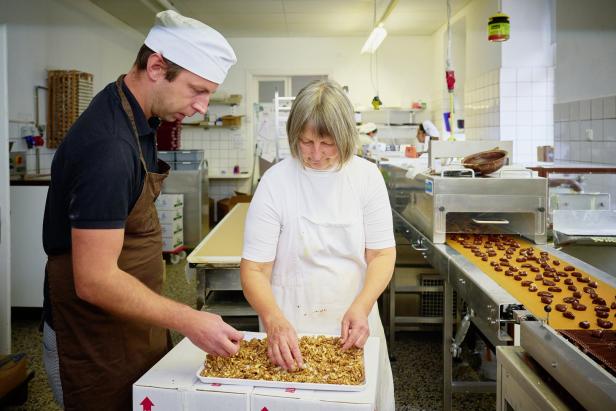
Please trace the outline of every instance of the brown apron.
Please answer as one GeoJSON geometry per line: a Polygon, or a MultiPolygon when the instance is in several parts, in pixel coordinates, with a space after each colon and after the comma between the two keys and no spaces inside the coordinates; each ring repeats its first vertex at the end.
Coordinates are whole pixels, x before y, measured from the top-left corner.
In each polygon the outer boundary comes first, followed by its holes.
{"type": "MultiPolygon", "coordinates": [[[[71,253],[48,257],[47,267],[54,329],[56,334],[65,410],[132,410],[132,384],[161,358],[171,347],[168,330],[117,317],[80,299],[75,293],[71,253]]],[[[116,82],[122,106],[130,122],[139,148],[140,160],[145,172],[145,178],[141,194],[126,220],[123,245],[118,261],[119,268],[135,277],[155,292],[161,294],[163,271],[161,230],[154,202],[160,192],[162,183],[169,173],[169,165],[158,159],[159,174],[148,172],[143,156],[132,109],[122,88],[123,75],[116,82]]]]}

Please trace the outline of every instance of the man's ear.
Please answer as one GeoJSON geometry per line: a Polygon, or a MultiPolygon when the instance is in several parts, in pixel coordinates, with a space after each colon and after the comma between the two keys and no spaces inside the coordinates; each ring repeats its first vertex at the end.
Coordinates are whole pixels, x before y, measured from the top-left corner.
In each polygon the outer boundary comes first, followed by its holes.
{"type": "Polygon", "coordinates": [[[167,69],[167,65],[164,60],[164,59],[160,53],[152,53],[148,58],[147,67],[146,71],[149,79],[155,82],[165,78],[166,73],[167,69]]]}

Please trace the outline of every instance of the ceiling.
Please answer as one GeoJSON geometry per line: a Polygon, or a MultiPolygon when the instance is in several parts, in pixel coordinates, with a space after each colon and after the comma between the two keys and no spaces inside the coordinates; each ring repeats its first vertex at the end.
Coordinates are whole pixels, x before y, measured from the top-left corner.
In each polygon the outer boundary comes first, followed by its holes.
{"type": "MultiPolygon", "coordinates": [[[[373,0],[89,0],[96,5],[130,26],[145,34],[154,22],[155,13],[167,9],[166,5],[171,4],[182,14],[195,18],[204,22],[218,30],[227,37],[308,37],[367,36],[373,27],[374,5],[373,0]]],[[[429,35],[445,24],[447,15],[446,0],[400,0],[384,24],[390,35],[429,35]]],[[[376,0],[376,20],[380,18],[389,3],[389,0],[376,0]]],[[[471,0],[451,0],[453,14],[463,8],[471,0]]]]}

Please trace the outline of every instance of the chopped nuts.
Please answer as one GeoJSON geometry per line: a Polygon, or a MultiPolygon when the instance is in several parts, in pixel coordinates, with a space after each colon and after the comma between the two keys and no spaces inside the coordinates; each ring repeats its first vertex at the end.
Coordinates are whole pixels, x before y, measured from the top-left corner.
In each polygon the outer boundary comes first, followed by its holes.
{"type": "Polygon", "coordinates": [[[329,337],[321,336],[315,337],[305,336],[300,338],[298,342],[304,363],[304,367],[296,371],[289,372],[271,363],[267,355],[267,339],[255,339],[240,341],[240,351],[234,356],[226,358],[212,355],[208,355],[201,376],[211,377],[275,381],[353,385],[358,385],[363,383],[365,379],[364,373],[363,350],[354,347],[342,352],[339,337],[329,337]]]}

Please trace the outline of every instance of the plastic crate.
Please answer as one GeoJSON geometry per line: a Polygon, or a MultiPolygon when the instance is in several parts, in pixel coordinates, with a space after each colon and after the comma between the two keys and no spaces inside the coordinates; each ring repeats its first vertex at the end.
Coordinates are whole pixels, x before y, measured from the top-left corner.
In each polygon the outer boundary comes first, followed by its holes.
{"type": "Polygon", "coordinates": [[[176,152],[174,151],[158,151],[158,158],[168,163],[172,163],[176,161],[176,152]]]}
{"type": "Polygon", "coordinates": [[[201,162],[204,158],[204,150],[182,150],[175,152],[175,160],[173,161],[180,162],[201,162]]]}

